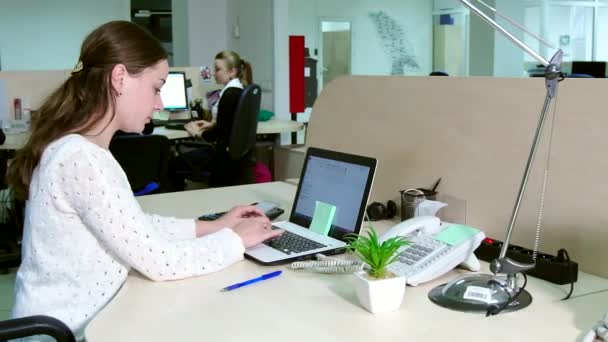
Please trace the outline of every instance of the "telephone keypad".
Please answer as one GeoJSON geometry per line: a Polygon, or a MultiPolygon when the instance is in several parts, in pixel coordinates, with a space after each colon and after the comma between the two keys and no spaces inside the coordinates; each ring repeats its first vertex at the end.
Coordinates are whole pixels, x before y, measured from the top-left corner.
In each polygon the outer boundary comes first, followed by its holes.
{"type": "Polygon", "coordinates": [[[399,255],[399,261],[401,262],[391,264],[389,268],[391,268],[399,274],[407,276],[415,273],[420,268],[424,268],[427,264],[432,263],[436,257],[446,252],[450,247],[444,243],[436,240],[429,236],[409,236],[408,238],[411,244],[403,248],[403,249],[399,255]]]}

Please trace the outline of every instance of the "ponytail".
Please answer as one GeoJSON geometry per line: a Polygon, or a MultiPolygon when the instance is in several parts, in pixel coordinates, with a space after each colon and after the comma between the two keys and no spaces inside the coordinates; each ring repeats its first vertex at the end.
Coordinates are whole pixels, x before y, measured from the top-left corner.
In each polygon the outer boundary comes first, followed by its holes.
{"type": "Polygon", "coordinates": [[[241,82],[244,86],[249,85],[253,83],[253,79],[252,70],[251,64],[243,59],[241,59],[240,74],[239,79],[240,77],[241,82]]]}

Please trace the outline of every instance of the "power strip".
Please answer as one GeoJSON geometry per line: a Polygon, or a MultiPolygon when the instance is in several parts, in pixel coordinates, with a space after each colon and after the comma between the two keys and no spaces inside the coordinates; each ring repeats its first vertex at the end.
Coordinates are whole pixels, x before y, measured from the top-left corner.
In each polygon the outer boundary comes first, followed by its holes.
{"type": "MultiPolygon", "coordinates": [[[[539,252],[537,255],[535,268],[525,272],[528,275],[533,276],[560,285],[569,284],[577,281],[578,277],[578,264],[572,260],[568,260],[563,253],[559,252],[557,256],[555,256],[539,252]]],[[[497,258],[503,245],[502,241],[486,238],[474,252],[478,259],[489,262],[497,258]]],[[[510,258],[516,261],[529,264],[533,263],[532,256],[532,250],[510,244],[505,255],[510,258]]]]}

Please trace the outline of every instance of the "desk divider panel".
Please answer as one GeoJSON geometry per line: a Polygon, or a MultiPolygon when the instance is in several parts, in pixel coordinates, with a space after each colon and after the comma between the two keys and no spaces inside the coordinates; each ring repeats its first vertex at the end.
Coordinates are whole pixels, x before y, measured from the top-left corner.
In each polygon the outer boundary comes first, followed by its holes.
{"type": "MultiPolygon", "coordinates": [[[[440,193],[466,200],[466,223],[484,230],[489,237],[504,240],[545,95],[544,80],[539,78],[488,78],[350,76],[337,79],[325,88],[315,103],[308,128],[307,145],[378,157],[378,167],[370,201],[399,200],[398,190],[431,185],[441,176],[440,193]]],[[[582,270],[608,278],[608,204],[608,183],[605,179],[608,168],[608,145],[605,137],[608,120],[605,99],[608,95],[608,81],[599,79],[565,79],[560,85],[556,108],[554,102],[550,112],[557,108],[550,162],[550,168],[540,240],[540,251],[555,255],[559,248],[566,248],[582,270]]],[[[529,248],[533,247],[544,170],[547,162],[548,137],[552,127],[549,115],[511,242],[529,248]]]]}

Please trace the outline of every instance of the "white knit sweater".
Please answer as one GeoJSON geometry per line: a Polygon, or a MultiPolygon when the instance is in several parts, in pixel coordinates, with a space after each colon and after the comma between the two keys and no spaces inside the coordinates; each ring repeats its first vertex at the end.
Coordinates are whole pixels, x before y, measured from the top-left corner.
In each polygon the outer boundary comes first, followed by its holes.
{"type": "Polygon", "coordinates": [[[22,263],[16,278],[14,317],[43,314],[57,318],[66,323],[81,339],[85,326],[114,296],[125,281],[131,266],[152,280],[165,280],[185,278],[216,271],[242,259],[244,250],[241,238],[228,228],[200,238],[196,238],[194,220],[169,218],[144,213],[132,193],[126,176],[109,151],[101,148],[80,135],[72,134],[55,141],[46,148],[39,164],[33,174],[25,215],[22,263]]]}

